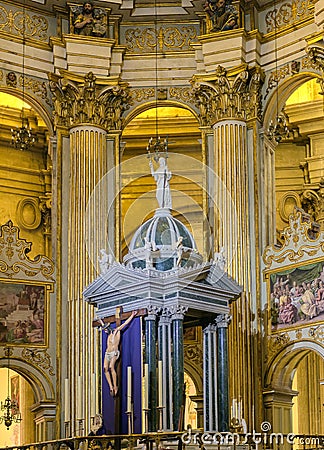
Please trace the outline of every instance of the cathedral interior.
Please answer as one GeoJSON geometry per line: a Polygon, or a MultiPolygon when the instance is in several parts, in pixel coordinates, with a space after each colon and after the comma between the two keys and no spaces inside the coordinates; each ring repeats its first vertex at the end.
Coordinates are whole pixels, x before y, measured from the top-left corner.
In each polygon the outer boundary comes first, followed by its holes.
{"type": "Polygon", "coordinates": [[[60,0],[4,0],[0,2],[0,381],[0,448],[88,435],[99,416],[107,433],[114,435],[153,432],[180,432],[187,429],[245,433],[252,430],[301,435],[324,435],[324,104],[324,0],[101,0],[85,3],[60,0]]]}

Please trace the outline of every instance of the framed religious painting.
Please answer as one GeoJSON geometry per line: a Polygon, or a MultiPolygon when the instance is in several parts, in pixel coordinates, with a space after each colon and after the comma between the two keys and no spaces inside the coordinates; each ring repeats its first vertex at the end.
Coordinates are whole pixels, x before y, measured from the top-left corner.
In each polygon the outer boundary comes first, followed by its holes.
{"type": "Polygon", "coordinates": [[[285,330],[302,326],[313,326],[318,322],[324,321],[324,260],[319,260],[297,265],[288,266],[279,270],[269,273],[268,281],[269,301],[269,314],[271,330],[272,332],[285,330]]]}
{"type": "Polygon", "coordinates": [[[43,346],[47,346],[48,334],[48,318],[47,320],[49,295],[52,291],[53,285],[39,282],[22,282],[0,279],[0,344],[4,345],[43,346]]]}

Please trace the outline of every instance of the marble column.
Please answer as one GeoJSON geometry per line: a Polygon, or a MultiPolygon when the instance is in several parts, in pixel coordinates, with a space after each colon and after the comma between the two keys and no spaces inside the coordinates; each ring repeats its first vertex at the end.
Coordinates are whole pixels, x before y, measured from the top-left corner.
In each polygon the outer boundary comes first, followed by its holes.
{"type": "Polygon", "coordinates": [[[171,353],[172,349],[171,344],[171,312],[169,308],[163,308],[159,321],[158,331],[159,359],[162,363],[162,374],[163,384],[158,388],[162,388],[162,405],[157,405],[162,408],[162,430],[172,430],[172,375],[170,371],[171,363],[171,353]]]}
{"type": "Polygon", "coordinates": [[[179,419],[181,419],[182,410],[184,411],[184,364],[183,331],[183,321],[185,313],[188,308],[183,306],[178,305],[171,307],[172,333],[172,343],[173,347],[172,358],[172,373],[173,395],[173,429],[178,431],[179,423],[179,419]]]}
{"type": "Polygon", "coordinates": [[[204,430],[207,432],[213,432],[218,431],[218,413],[217,402],[218,404],[217,395],[217,350],[216,329],[216,325],[210,323],[203,331],[203,364],[204,408],[204,430]]]}
{"type": "Polygon", "coordinates": [[[227,329],[232,317],[227,314],[223,314],[216,317],[217,335],[217,360],[218,372],[217,376],[218,384],[218,431],[224,432],[229,430],[229,384],[228,355],[228,342],[227,329]]]}
{"type": "Polygon", "coordinates": [[[152,306],[148,308],[148,314],[145,318],[145,358],[144,362],[148,365],[148,378],[149,376],[148,385],[148,431],[156,431],[157,429],[157,377],[156,342],[157,342],[156,329],[156,321],[159,308],[152,306]]]}

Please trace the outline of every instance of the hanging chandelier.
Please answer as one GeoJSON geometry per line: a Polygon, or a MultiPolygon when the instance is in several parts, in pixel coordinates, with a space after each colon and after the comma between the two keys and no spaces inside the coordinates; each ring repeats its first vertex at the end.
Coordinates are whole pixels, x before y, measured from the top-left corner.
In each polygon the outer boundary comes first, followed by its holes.
{"type": "Polygon", "coordinates": [[[275,121],[271,121],[269,125],[267,135],[270,140],[275,140],[278,144],[282,139],[290,137],[289,136],[289,131],[285,114],[282,111],[281,113],[276,115],[275,121]]]}
{"type": "Polygon", "coordinates": [[[15,148],[20,150],[25,151],[29,149],[33,143],[35,143],[36,139],[32,132],[32,128],[29,125],[28,119],[23,117],[22,118],[22,123],[21,127],[15,129],[11,128],[11,136],[12,136],[11,140],[12,144],[15,148]]]}
{"type": "Polygon", "coordinates": [[[11,142],[14,147],[19,150],[24,151],[28,150],[32,145],[32,144],[36,142],[36,138],[33,134],[28,119],[24,115],[25,89],[25,37],[26,23],[25,2],[23,8],[22,31],[22,36],[23,38],[22,43],[23,47],[22,48],[23,52],[22,57],[22,75],[21,79],[22,87],[22,95],[23,105],[21,114],[22,120],[21,128],[20,126],[15,129],[11,128],[11,142]]]}
{"type": "Polygon", "coordinates": [[[168,158],[168,139],[161,140],[161,138],[159,135],[158,112],[158,41],[158,21],[157,4],[156,0],[154,0],[154,24],[156,44],[155,49],[155,133],[156,137],[154,138],[152,137],[150,138],[146,149],[148,154],[148,158],[151,158],[153,155],[153,158],[157,163],[160,157],[168,158]]]}
{"type": "Polygon", "coordinates": [[[1,412],[0,419],[0,423],[4,423],[8,430],[13,423],[18,423],[22,421],[21,415],[17,401],[10,398],[10,386],[9,382],[10,360],[10,349],[6,349],[5,352],[8,357],[8,365],[7,388],[7,397],[3,403],[2,401],[0,406],[1,412]]]}
{"type": "Polygon", "coordinates": [[[155,141],[152,136],[149,140],[147,148],[148,156],[150,158],[152,154],[154,159],[157,162],[161,156],[162,156],[167,159],[168,157],[168,140],[166,137],[162,142],[160,137],[156,137],[155,141]]]}

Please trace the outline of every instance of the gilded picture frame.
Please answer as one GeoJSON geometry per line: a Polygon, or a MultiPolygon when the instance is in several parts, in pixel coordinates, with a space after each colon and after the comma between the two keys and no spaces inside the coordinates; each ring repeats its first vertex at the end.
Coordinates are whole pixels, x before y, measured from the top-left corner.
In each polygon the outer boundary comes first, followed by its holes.
{"type": "Polygon", "coordinates": [[[272,334],[298,328],[311,326],[324,321],[324,259],[319,259],[312,262],[308,261],[302,264],[288,265],[267,273],[266,277],[268,281],[268,306],[269,330],[272,334]]]}
{"type": "Polygon", "coordinates": [[[40,282],[8,280],[0,279],[0,345],[11,346],[47,346],[48,342],[48,311],[49,295],[53,290],[54,285],[40,282]]]}

